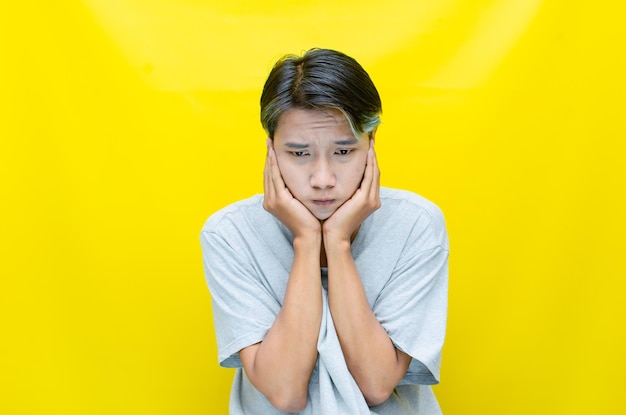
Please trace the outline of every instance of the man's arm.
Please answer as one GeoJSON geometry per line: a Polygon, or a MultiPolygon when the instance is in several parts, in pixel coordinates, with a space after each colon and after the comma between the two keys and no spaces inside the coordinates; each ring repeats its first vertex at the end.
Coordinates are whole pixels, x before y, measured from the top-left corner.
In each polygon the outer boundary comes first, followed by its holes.
{"type": "Polygon", "coordinates": [[[319,268],[319,255],[321,239],[294,240],[295,255],[282,308],[268,333],[263,341],[240,351],[240,357],[247,375],[254,386],[267,397],[274,407],[283,411],[294,412],[301,410],[306,406],[309,380],[317,358],[317,341],[321,320],[321,279],[319,274],[311,271],[319,268]]]}
{"type": "Polygon", "coordinates": [[[365,172],[361,185],[353,197],[340,208],[324,223],[323,238],[328,268],[328,288],[329,306],[347,365],[369,405],[374,406],[386,401],[407,370],[411,360],[410,356],[395,348],[386,332],[376,318],[368,303],[358,270],[352,257],[350,248],[351,236],[371,213],[380,207],[380,196],[379,172],[373,148],[373,141],[371,141],[365,172]]]}
{"type": "Polygon", "coordinates": [[[369,406],[375,406],[387,400],[408,369],[411,359],[409,355],[395,348],[386,332],[376,318],[368,303],[359,274],[351,254],[349,244],[325,240],[327,252],[329,289],[329,306],[347,365],[369,406]]]}
{"type": "Polygon", "coordinates": [[[273,324],[263,341],[243,349],[239,353],[246,373],[252,384],[279,410],[290,412],[300,411],[306,406],[309,380],[317,359],[317,344],[322,312],[322,290],[320,274],[321,226],[318,220],[299,202],[291,195],[285,186],[280,174],[273,149],[269,147],[265,171],[265,192],[264,207],[290,229],[294,235],[294,258],[282,307],[273,324]]]}

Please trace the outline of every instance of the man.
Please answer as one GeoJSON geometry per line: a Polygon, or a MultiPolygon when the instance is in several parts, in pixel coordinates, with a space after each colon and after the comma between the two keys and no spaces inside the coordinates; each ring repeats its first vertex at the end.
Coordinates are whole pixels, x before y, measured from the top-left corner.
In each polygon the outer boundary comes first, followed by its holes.
{"type": "Polygon", "coordinates": [[[442,214],[434,204],[413,193],[380,187],[374,143],[382,109],[378,93],[367,73],[355,60],[335,50],[313,49],[300,57],[288,55],[279,61],[270,72],[261,97],[261,121],[268,136],[263,196],[256,196],[224,208],[208,219],[201,235],[206,276],[211,295],[221,366],[238,368],[231,395],[230,414],[268,414],[290,412],[309,414],[432,414],[441,413],[430,384],[438,383],[441,349],[446,329],[448,239],[442,214]]]}

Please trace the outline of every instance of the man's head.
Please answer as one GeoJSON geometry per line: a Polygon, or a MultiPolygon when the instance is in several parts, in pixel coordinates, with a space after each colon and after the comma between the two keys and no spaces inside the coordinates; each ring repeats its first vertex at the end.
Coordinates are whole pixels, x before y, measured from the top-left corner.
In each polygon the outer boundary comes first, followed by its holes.
{"type": "Polygon", "coordinates": [[[365,170],[368,151],[380,121],[381,103],[377,90],[368,75],[355,60],[339,52],[330,50],[314,49],[299,57],[289,55],[280,60],[273,68],[266,82],[261,99],[261,121],[273,145],[284,182],[294,197],[302,203],[320,220],[327,219],[354,194],[359,187],[365,170]]]}
{"type": "Polygon", "coordinates": [[[267,79],[260,99],[261,109],[261,122],[269,137],[273,139],[281,114],[290,109],[321,110],[336,109],[343,113],[356,137],[373,132],[380,122],[380,115],[382,111],[381,101],[377,90],[367,73],[356,60],[340,52],[326,49],[311,49],[302,56],[286,55],[275,64],[267,79]]]}

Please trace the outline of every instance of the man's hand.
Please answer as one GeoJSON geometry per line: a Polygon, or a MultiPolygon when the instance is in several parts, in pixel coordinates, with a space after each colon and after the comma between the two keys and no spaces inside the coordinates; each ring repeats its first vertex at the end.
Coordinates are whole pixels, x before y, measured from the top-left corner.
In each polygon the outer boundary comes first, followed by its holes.
{"type": "Polygon", "coordinates": [[[323,226],[324,240],[343,241],[349,242],[352,235],[359,227],[362,222],[381,205],[379,192],[380,190],[380,173],[376,158],[373,144],[373,140],[370,140],[370,147],[367,154],[366,165],[363,178],[361,184],[352,197],[348,200],[324,222],[323,226]]]}
{"type": "Polygon", "coordinates": [[[306,236],[312,233],[318,234],[321,233],[321,225],[318,219],[299,201],[293,196],[285,184],[280,171],[271,139],[267,139],[267,154],[264,175],[264,200],[263,207],[289,228],[296,238],[302,236],[306,236]]]}
{"type": "Polygon", "coordinates": [[[322,313],[322,288],[320,274],[321,226],[319,220],[300,202],[292,196],[283,181],[271,140],[268,139],[268,150],[265,167],[264,180],[265,191],[264,208],[290,229],[294,235],[294,256],[281,309],[263,341],[244,348],[239,353],[244,369],[251,383],[278,409],[285,412],[301,412],[307,405],[309,381],[317,360],[317,345],[322,313]]]}
{"type": "Polygon", "coordinates": [[[380,404],[387,400],[406,372],[411,360],[410,356],[395,348],[386,331],[376,317],[369,304],[360,275],[351,253],[350,242],[351,237],[365,219],[380,207],[380,174],[376,159],[372,141],[371,140],[365,170],[361,185],[350,199],[343,204],[323,225],[323,240],[328,266],[328,297],[329,305],[346,364],[360,389],[368,405],[373,406],[380,404]]]}

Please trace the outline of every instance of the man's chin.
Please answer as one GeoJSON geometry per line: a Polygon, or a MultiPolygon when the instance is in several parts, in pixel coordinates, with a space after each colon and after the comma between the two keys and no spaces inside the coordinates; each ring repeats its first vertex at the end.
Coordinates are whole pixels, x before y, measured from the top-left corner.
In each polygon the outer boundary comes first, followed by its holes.
{"type": "Polygon", "coordinates": [[[329,218],[334,213],[336,209],[332,211],[322,211],[319,209],[314,210],[316,211],[311,210],[311,213],[321,222],[323,222],[329,218]]]}
{"type": "Polygon", "coordinates": [[[322,222],[326,220],[332,216],[337,210],[341,205],[335,203],[334,206],[323,207],[319,206],[306,206],[309,210],[316,218],[322,222]]]}

